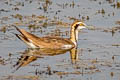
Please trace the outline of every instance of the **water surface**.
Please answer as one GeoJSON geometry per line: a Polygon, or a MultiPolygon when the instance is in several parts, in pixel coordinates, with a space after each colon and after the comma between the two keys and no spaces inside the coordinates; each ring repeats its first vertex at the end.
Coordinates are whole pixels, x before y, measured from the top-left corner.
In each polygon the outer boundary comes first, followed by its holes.
{"type": "Polygon", "coordinates": [[[33,80],[37,79],[42,80],[97,80],[116,80],[120,79],[120,61],[119,63],[120,57],[120,17],[119,13],[120,11],[120,0],[44,0],[0,0],[0,72],[0,79],[3,80],[12,80],[10,79],[18,80],[16,79],[25,80],[33,80]],[[78,47],[77,51],[78,57],[76,63],[71,63],[70,53],[69,51],[59,55],[51,56],[45,56],[42,58],[40,57],[23,67],[21,67],[17,70],[13,66],[17,63],[19,59],[23,54],[22,54],[27,48],[25,44],[16,38],[14,34],[12,33],[19,33],[10,25],[15,25],[20,28],[22,28],[30,32],[39,36],[53,35],[60,36],[64,38],[69,37],[70,26],[74,20],[80,20],[84,21],[87,25],[91,25],[94,26],[94,29],[85,29],[79,32],[79,36],[78,47]]]}

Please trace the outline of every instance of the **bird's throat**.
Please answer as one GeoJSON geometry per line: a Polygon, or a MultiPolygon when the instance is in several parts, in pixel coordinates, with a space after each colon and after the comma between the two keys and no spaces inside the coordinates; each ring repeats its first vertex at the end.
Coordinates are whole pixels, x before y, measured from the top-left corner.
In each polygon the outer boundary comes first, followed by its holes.
{"type": "Polygon", "coordinates": [[[78,36],[78,30],[76,29],[71,29],[70,38],[70,39],[75,45],[76,46],[77,46],[78,36]]]}

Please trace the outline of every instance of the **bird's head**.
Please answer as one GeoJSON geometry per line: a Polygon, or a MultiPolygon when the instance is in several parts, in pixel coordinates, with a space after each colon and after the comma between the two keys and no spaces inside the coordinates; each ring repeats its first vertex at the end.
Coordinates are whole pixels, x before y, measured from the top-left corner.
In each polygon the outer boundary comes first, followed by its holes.
{"type": "Polygon", "coordinates": [[[84,23],[80,21],[76,21],[72,24],[72,28],[76,30],[80,30],[84,28],[87,28],[87,25],[84,23]]]}

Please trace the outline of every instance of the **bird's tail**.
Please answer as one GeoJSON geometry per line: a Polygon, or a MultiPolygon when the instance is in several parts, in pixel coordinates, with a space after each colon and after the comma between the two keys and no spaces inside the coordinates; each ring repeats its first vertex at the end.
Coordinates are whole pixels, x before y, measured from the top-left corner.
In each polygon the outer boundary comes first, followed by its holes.
{"type": "Polygon", "coordinates": [[[17,37],[24,42],[27,43],[30,41],[28,39],[17,26],[13,25],[11,26],[13,26],[17,29],[16,30],[20,32],[21,34],[12,33],[15,35],[17,36],[15,37],[17,37]]]}

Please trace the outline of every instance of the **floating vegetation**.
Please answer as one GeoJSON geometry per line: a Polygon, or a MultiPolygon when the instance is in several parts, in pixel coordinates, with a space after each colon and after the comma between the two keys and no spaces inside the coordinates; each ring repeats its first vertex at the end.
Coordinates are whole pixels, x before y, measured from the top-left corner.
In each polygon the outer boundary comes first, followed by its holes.
{"type": "Polygon", "coordinates": [[[104,28],[103,32],[111,32],[112,33],[112,37],[116,32],[119,32],[120,30],[120,26],[116,26],[118,27],[114,27],[110,29],[111,28],[105,29],[104,28]]]}
{"type": "Polygon", "coordinates": [[[114,3],[116,1],[114,0],[105,0],[108,1],[110,3],[114,3]]]}
{"type": "Polygon", "coordinates": [[[4,33],[6,33],[7,28],[5,27],[7,26],[2,26],[4,27],[0,28],[0,31],[4,33]]]}
{"type": "Polygon", "coordinates": [[[1,9],[0,8],[0,12],[9,12],[9,10],[1,9]]]}
{"type": "Polygon", "coordinates": [[[36,69],[35,72],[36,75],[44,75],[42,74],[48,75],[52,75],[57,74],[59,76],[67,75],[72,74],[79,75],[88,74],[92,74],[96,72],[100,72],[100,70],[97,70],[95,67],[96,70],[93,70],[94,68],[92,67],[88,68],[91,70],[92,70],[94,71],[84,71],[86,72],[82,71],[79,71],[79,69],[75,71],[71,72],[61,71],[55,70],[51,70],[51,67],[47,67],[47,69],[43,71],[44,70],[40,70],[36,69]]]}
{"type": "Polygon", "coordinates": [[[46,19],[47,21],[47,17],[40,15],[42,16],[36,16],[37,18],[41,20],[46,19]]]}
{"type": "Polygon", "coordinates": [[[74,17],[68,16],[68,19],[73,20],[80,20],[74,17]]]}
{"type": "Polygon", "coordinates": [[[19,14],[15,14],[17,15],[11,15],[11,16],[20,20],[22,20],[23,16],[19,14]]]}
{"type": "Polygon", "coordinates": [[[72,1],[72,2],[61,4],[58,3],[56,4],[57,6],[62,8],[65,9],[69,7],[72,8],[76,7],[80,7],[80,5],[75,3],[75,1],[72,1]]]}
{"type": "Polygon", "coordinates": [[[50,0],[45,0],[45,4],[47,5],[51,5],[52,3],[52,1],[50,0]]]}
{"type": "Polygon", "coordinates": [[[102,10],[98,10],[97,14],[98,13],[100,13],[104,15],[105,13],[105,11],[102,7],[102,10]]]}
{"type": "Polygon", "coordinates": [[[114,72],[112,72],[110,74],[112,78],[114,76],[114,72]]]}
{"type": "Polygon", "coordinates": [[[46,23],[45,21],[42,25],[42,27],[47,27],[48,25],[47,21],[46,23]]]}
{"type": "Polygon", "coordinates": [[[32,16],[23,16],[19,14],[15,14],[17,15],[12,15],[12,17],[13,17],[20,20],[20,21],[12,23],[14,24],[12,25],[20,26],[24,26],[28,25],[28,27],[35,28],[35,27],[31,27],[31,25],[35,24],[36,27],[38,25],[39,26],[42,24],[44,20],[47,20],[47,17],[44,16],[40,16],[39,14],[39,16],[32,14],[32,16]]]}
{"type": "Polygon", "coordinates": [[[105,10],[103,8],[101,11],[102,14],[105,14],[105,10]]]}
{"type": "Polygon", "coordinates": [[[120,44],[112,44],[112,46],[114,46],[119,47],[120,45],[120,44]]]}
{"type": "Polygon", "coordinates": [[[26,75],[20,76],[21,75],[16,76],[18,75],[7,75],[9,76],[4,76],[4,78],[0,80],[14,80],[12,79],[17,80],[39,80],[39,76],[26,75]]]}
{"type": "Polygon", "coordinates": [[[116,8],[120,8],[120,2],[117,1],[117,2],[111,5],[112,7],[116,8]]]}
{"type": "Polygon", "coordinates": [[[50,25],[51,24],[58,26],[69,27],[70,25],[71,24],[61,21],[57,21],[54,20],[50,21],[50,25]]]}
{"type": "Polygon", "coordinates": [[[88,20],[91,18],[88,16],[82,16],[79,14],[78,16],[82,18],[80,19],[74,17],[68,16],[69,21],[70,20],[75,20],[73,21],[78,20],[83,21],[88,20]]]}
{"type": "Polygon", "coordinates": [[[87,48],[88,52],[92,52],[93,51],[89,48],[87,48]]]}
{"type": "Polygon", "coordinates": [[[70,3],[70,7],[74,8],[75,4],[73,0],[71,5],[70,3]]]}
{"type": "MultiPolygon", "coordinates": [[[[119,70],[120,66],[119,62],[120,58],[119,52],[120,45],[119,41],[120,27],[119,13],[120,5],[120,1],[118,0],[83,0],[79,1],[75,0],[23,0],[0,0],[0,56],[0,68],[4,71],[6,71],[6,69],[11,69],[6,72],[7,73],[0,72],[0,80],[47,80],[51,79],[56,78],[56,80],[66,79],[71,80],[91,80],[95,79],[94,76],[96,77],[96,80],[100,75],[105,77],[98,78],[101,80],[108,79],[106,80],[113,79],[118,79],[119,70]],[[24,45],[21,46],[19,42],[16,38],[12,33],[18,33],[12,25],[14,25],[22,29],[29,29],[29,32],[34,32],[40,36],[48,35],[49,36],[63,37],[68,38],[70,35],[70,31],[69,31],[71,23],[75,20],[79,20],[83,21],[88,25],[92,25],[87,27],[89,27],[89,28],[85,30],[85,34],[80,34],[80,37],[78,43],[78,50],[76,51],[78,54],[61,54],[64,53],[60,51],[45,50],[48,52],[52,51],[54,53],[52,54],[47,54],[52,56],[51,57],[47,56],[46,57],[42,50],[41,55],[38,55],[38,52],[34,52],[35,55],[33,57],[33,53],[29,53],[29,55],[26,55],[27,52],[23,53],[21,51],[25,50],[25,49],[24,45]],[[55,56],[58,51],[61,55],[59,55],[55,56]],[[115,34],[114,37],[111,37],[110,33],[111,34],[115,34]],[[18,69],[15,73],[11,73],[16,69],[18,69]],[[104,74],[109,74],[105,76],[104,76],[104,74]],[[90,5],[87,4],[90,3],[90,5]]],[[[71,53],[69,52],[64,52],[65,53],[71,53]]]]}
{"type": "Polygon", "coordinates": [[[89,20],[90,19],[88,15],[86,19],[87,20],[89,20]]]}
{"type": "Polygon", "coordinates": [[[32,14],[32,16],[23,16],[19,14],[15,14],[17,15],[12,15],[13,18],[16,18],[22,21],[18,22],[14,22],[13,25],[20,26],[26,26],[27,25],[29,29],[36,29],[42,27],[54,26],[55,24],[56,26],[69,27],[70,25],[71,24],[58,20],[54,19],[48,20],[48,18],[44,16],[40,15],[39,16],[32,14]]]}
{"type": "Polygon", "coordinates": [[[120,8],[120,2],[117,2],[117,8],[120,8]]]}
{"type": "Polygon", "coordinates": [[[29,30],[37,28],[36,27],[36,25],[35,24],[31,24],[29,25],[28,26],[29,30]]]}
{"type": "Polygon", "coordinates": [[[20,26],[24,26],[26,24],[22,22],[14,22],[13,25],[20,26]]]}
{"type": "Polygon", "coordinates": [[[3,58],[2,60],[0,56],[0,65],[5,65],[5,60],[3,58]]]}
{"type": "Polygon", "coordinates": [[[8,21],[10,18],[6,16],[5,16],[0,19],[2,21],[8,21]]]}
{"type": "Polygon", "coordinates": [[[115,23],[119,25],[120,25],[120,21],[116,21],[115,23]]]}
{"type": "Polygon", "coordinates": [[[52,1],[50,0],[45,0],[45,2],[46,3],[42,4],[42,8],[40,7],[37,9],[43,9],[45,13],[48,9],[49,5],[53,4],[52,3],[52,1]]]}
{"type": "Polygon", "coordinates": [[[20,9],[17,7],[13,8],[11,9],[17,11],[20,9]]]}
{"type": "Polygon", "coordinates": [[[55,29],[57,30],[52,31],[49,33],[47,33],[48,37],[49,35],[52,36],[59,36],[63,35],[63,31],[62,33],[59,29],[55,29]]]}

